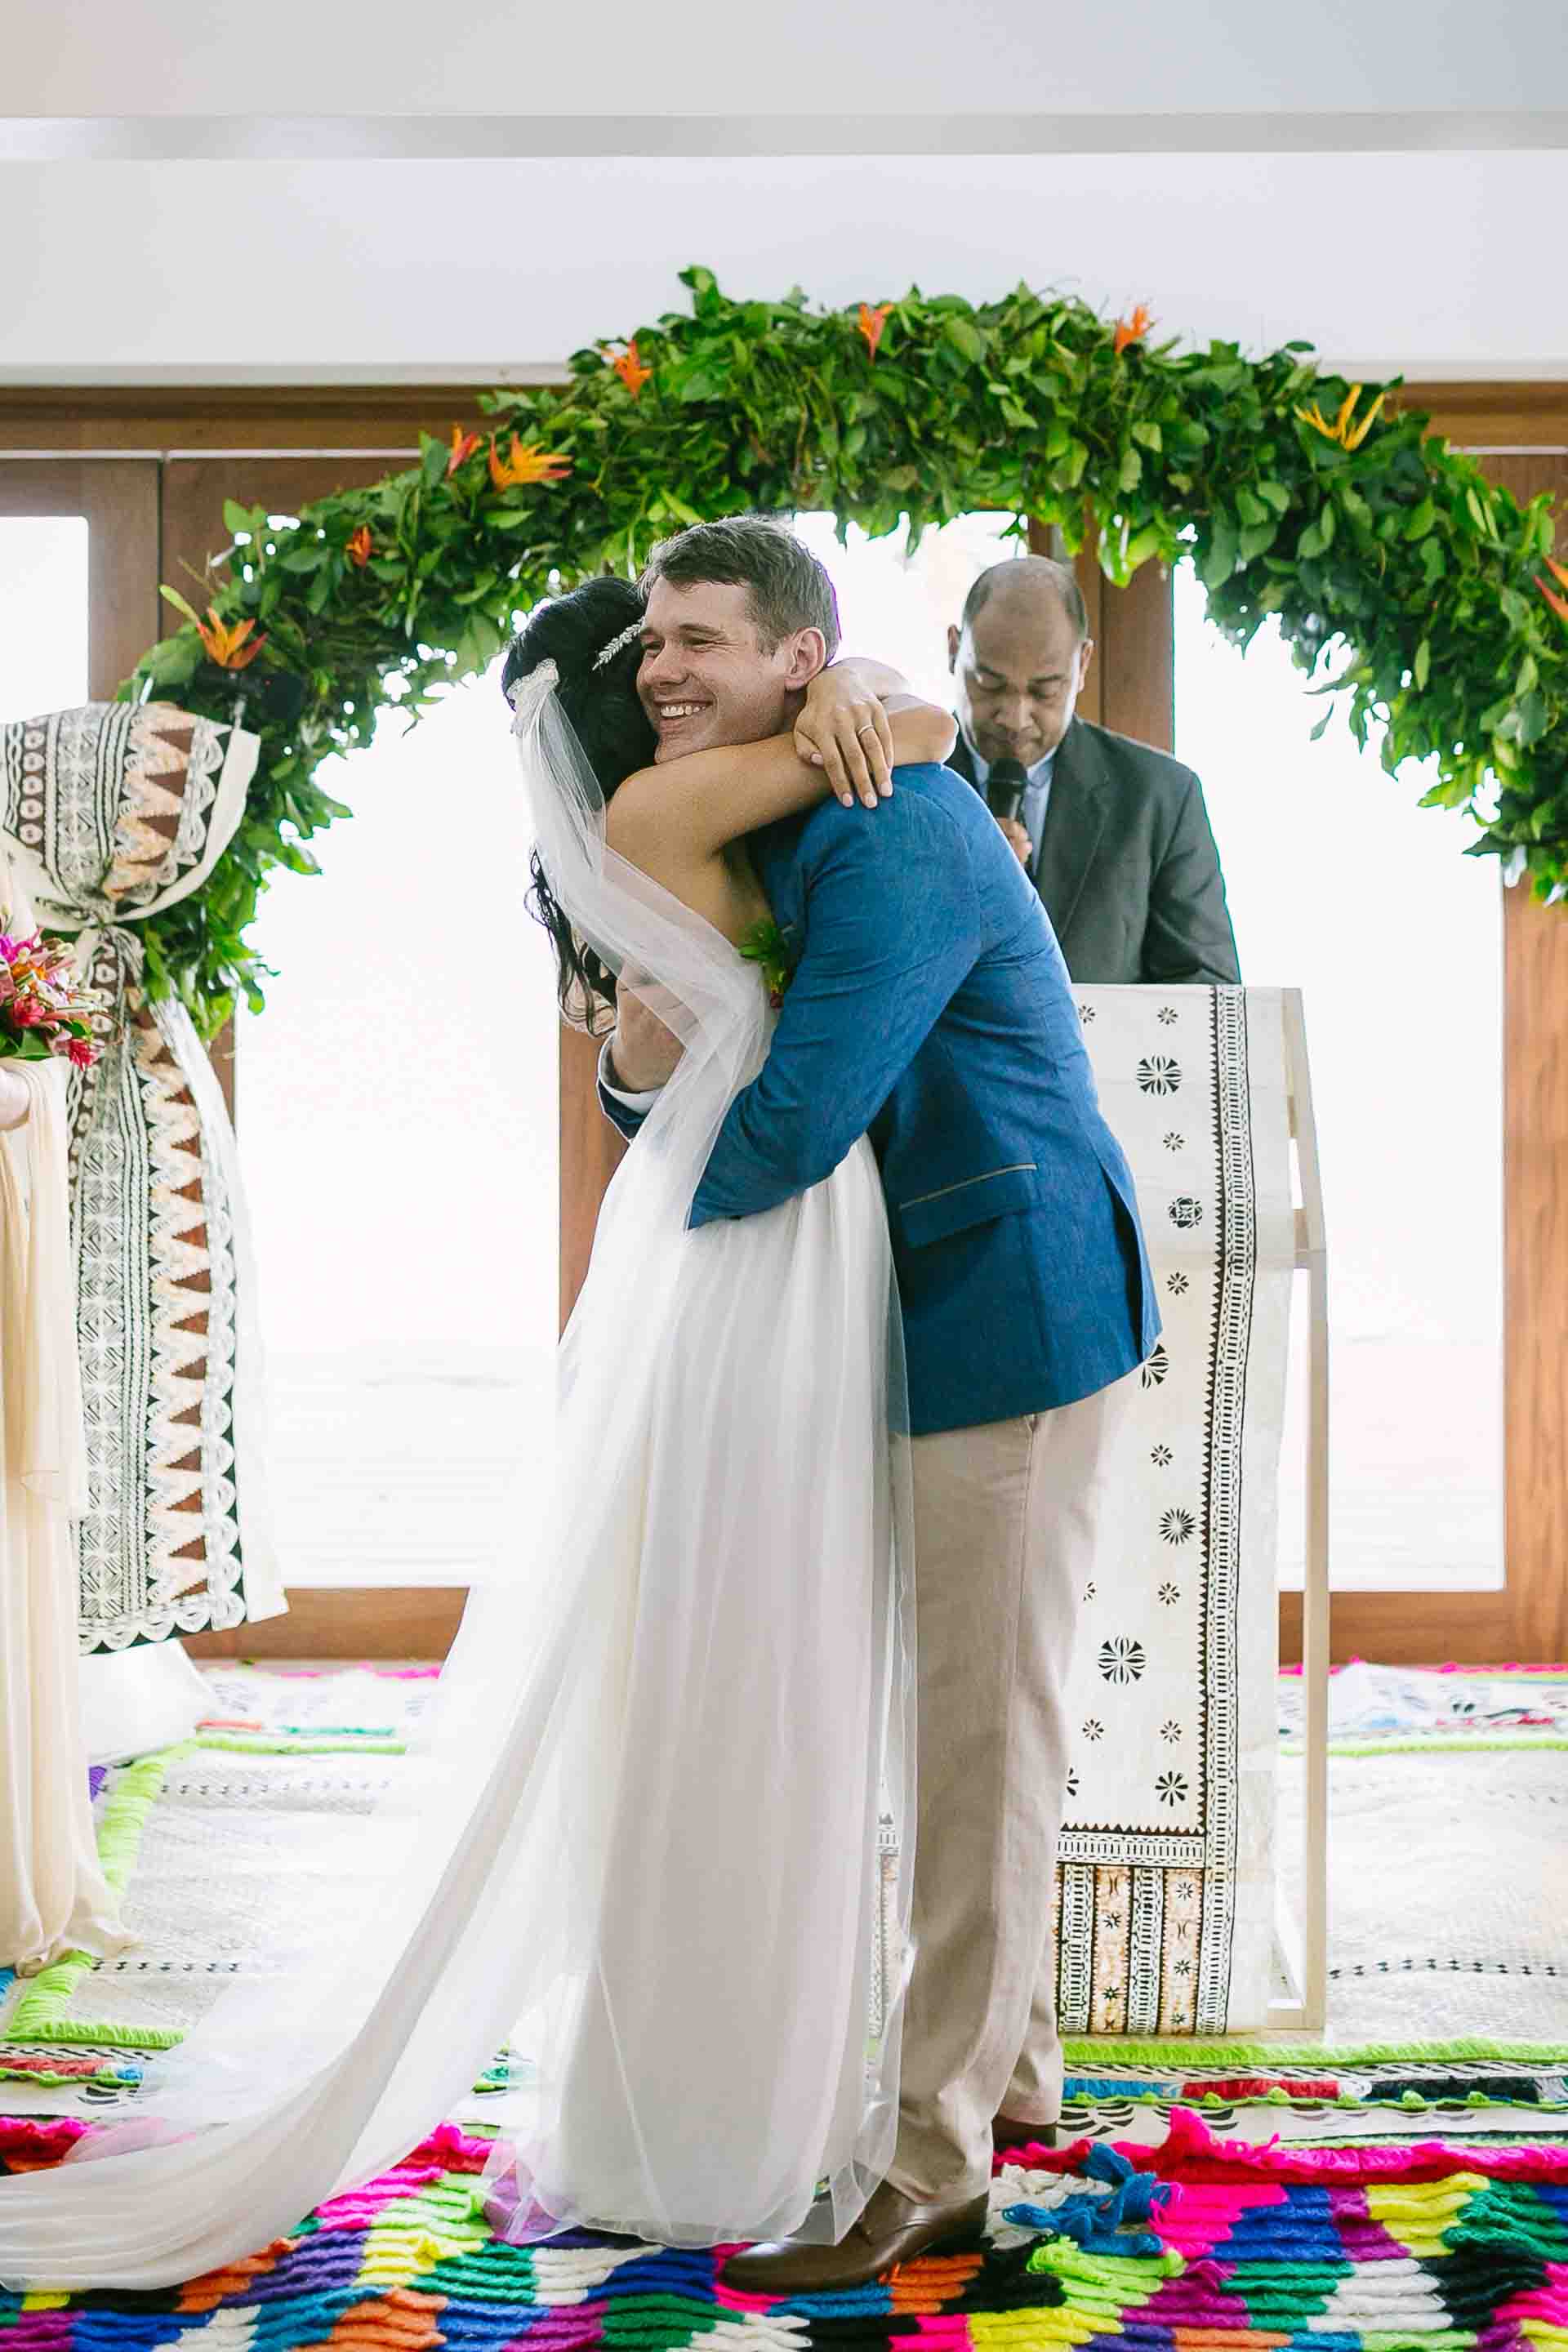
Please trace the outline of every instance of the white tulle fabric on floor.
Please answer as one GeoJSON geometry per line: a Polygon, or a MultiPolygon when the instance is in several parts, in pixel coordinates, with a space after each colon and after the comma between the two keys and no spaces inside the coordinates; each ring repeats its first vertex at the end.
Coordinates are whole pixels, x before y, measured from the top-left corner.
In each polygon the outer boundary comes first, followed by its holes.
{"type": "MultiPolygon", "coordinates": [[[[491,2186],[516,2189],[518,2240],[595,2223],[671,2244],[844,2231],[889,2159],[896,2124],[901,1972],[872,2016],[879,1910],[905,1954],[912,1858],[912,1564],[909,1546],[900,1330],[880,1186],[865,1144],[823,1186],[764,1216],[686,1233],[689,1206],[729,1101],[763,1058],[770,1019],[758,974],[711,929],[604,847],[602,803],[542,670],[522,688],[517,725],[544,865],[579,929],[684,1038],[686,1056],[606,1196],[588,1279],[562,1347],[555,1491],[519,1493],[490,1584],[475,1590],[438,1690],[414,1798],[353,1820],[266,1950],[180,2049],[150,2068],[141,2112],[61,2168],[0,2185],[0,2277],[8,2284],[158,2286],[243,2255],[294,2225],[313,2204],[399,2159],[510,2040],[513,2081],[491,2186]]],[[[411,1203],[410,1246],[429,1228],[411,1203]]]]}
{"type": "MultiPolygon", "coordinates": [[[[74,1948],[110,1955],[127,1944],[94,1844],[79,1711],[77,1570],[69,1519],[83,1507],[87,1475],[79,1390],[68,1201],[64,1063],[5,1063],[31,1097],[25,1123],[0,1137],[0,1964],[31,1974],[74,1948]]],[[[0,839],[0,929],[27,936],[34,918],[0,839]]]]}

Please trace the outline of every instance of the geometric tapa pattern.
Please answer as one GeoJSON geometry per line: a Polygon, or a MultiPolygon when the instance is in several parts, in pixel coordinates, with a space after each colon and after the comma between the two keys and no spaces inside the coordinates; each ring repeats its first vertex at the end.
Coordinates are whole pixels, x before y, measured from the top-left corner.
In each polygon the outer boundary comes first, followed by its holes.
{"type": "Polygon", "coordinates": [[[46,928],[77,937],[83,975],[108,1003],[93,1020],[102,1058],[71,1077],[68,1107],[73,1243],[89,1472],[88,1507],[77,1528],[83,1650],[112,1650],[276,1613],[283,1606],[266,1514],[255,1312],[231,1126],[207,1057],[183,1005],[148,1001],[138,924],[202,883],[240,821],[257,739],[162,705],[92,704],[0,728],[0,820],[46,928]]]}
{"type": "Polygon", "coordinates": [[[1075,994],[1103,1113],[1133,1173],[1163,1330],[1141,1373],[1106,1469],[1106,1538],[1083,1591],[1068,1693],[1069,1769],[1057,1885],[1059,2028],[1064,2034],[1206,2035],[1255,2030],[1266,2021],[1272,1980],[1278,1474],[1295,1239],[1281,991],[1083,986],[1075,994]]]}
{"type": "MultiPolygon", "coordinates": [[[[734,2294],[719,2281],[725,2250],[665,2250],[581,2231],[528,2249],[497,2243],[484,2221],[480,2180],[488,2141],[446,2124],[388,2174],[335,2198],[256,2253],[179,2287],[133,2293],[0,2294],[0,2331],[26,2352],[179,2352],[200,2342],[296,2352],[319,2345],[347,2352],[504,2352],[532,2344],[542,2352],[786,2351],[931,2342],[950,2352],[1270,2352],[1321,2344],[1326,2352],[1561,2352],[1568,2310],[1568,2149],[1377,2148],[1348,2162],[1342,2151],[1251,2152],[1240,2164],[1192,2117],[1178,2119],[1164,2147],[1124,2152],[1152,2180],[1132,2226],[1118,2226],[1124,2190],[1070,2172],[1076,2150],[1033,2168],[1033,2153],[996,2165],[985,2233],[905,2265],[866,2289],[774,2302],[734,2294]]],[[[61,2161],[81,2126],[0,2122],[0,2171],[61,2161]]]]}

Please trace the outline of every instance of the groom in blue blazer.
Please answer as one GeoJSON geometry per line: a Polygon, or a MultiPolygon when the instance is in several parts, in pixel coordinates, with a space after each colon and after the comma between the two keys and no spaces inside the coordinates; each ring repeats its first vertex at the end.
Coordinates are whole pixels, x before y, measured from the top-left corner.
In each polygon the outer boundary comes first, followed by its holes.
{"type": "Polygon", "coordinates": [[[1064,1407],[1108,1387],[1147,1356],[1158,1334],[1129,1167],[1100,1115],[1066,969],[1038,898],[979,796],[944,766],[900,767],[892,799],[871,816],[835,801],[752,838],[752,855],[777,922],[798,958],[763,1070],[731,1108],[694,1202],[691,1224],[760,1213],[825,1179],[866,1132],[877,1154],[888,1204],[903,1312],[912,1432],[920,1435],[1064,1407]]]}
{"type": "MultiPolygon", "coordinates": [[[[993,2142],[1051,2137],[1062,2096],[1054,1999],[1053,1868],[1066,1778],[1065,1685],[1077,1606],[1096,1559],[1104,1463],[1128,1378],[1160,1331],[1130,1169],[1101,1117],[1064,962],[1039,898],[978,794],[950,769],[900,767],[892,797],[873,813],[835,800],[754,836],[749,845],[794,966],[763,1069],[731,1104],[694,1202],[692,1225],[763,1212],[823,1180],[868,1132],[886,1192],[905,1332],[912,1442],[919,1660],[919,1796],[911,1975],[905,2018],[899,2142],[888,2179],[840,2245],[763,2247],[731,2260],[725,2278],[746,2291],[780,2294],[851,2287],[984,2221],[993,2142]]],[[[779,524],[744,518],[696,527],[657,551],[647,579],[649,631],[639,688],[666,756],[784,730],[800,715],[801,698],[774,687],[780,637],[815,634],[826,666],[838,643],[833,588],[820,564],[779,524]]],[[[627,1002],[600,1068],[605,1109],[630,1137],[671,1066],[671,1040],[627,1002]]],[[[883,674],[844,664],[806,697],[862,691],[883,674]]]]}

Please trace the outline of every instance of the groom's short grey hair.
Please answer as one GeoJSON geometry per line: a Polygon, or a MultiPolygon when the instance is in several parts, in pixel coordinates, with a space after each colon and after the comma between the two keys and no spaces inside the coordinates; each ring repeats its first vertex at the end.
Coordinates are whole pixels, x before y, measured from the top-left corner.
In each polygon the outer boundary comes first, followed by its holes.
{"type": "Polygon", "coordinates": [[[697,524],[654,548],[640,583],[645,600],[659,580],[679,588],[708,583],[742,585],[748,590],[748,610],[766,652],[771,653],[784,638],[807,626],[822,632],[829,662],[840,645],[840,628],[836,593],[828,572],[786,526],[771,517],[753,513],[697,524]]]}

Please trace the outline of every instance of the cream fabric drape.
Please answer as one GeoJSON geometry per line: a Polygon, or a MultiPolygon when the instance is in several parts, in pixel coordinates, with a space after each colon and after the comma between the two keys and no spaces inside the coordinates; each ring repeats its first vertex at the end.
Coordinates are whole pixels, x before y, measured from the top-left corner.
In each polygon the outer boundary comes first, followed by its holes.
{"type": "MultiPolygon", "coordinates": [[[[78,1363],[68,1192],[64,1063],[15,1064],[32,1098],[25,1125],[0,1136],[0,1963],[31,1974],[73,1948],[110,1955],[128,1945],[96,1854],[79,1718],[78,1580],[70,1522],[84,1507],[87,1474],[78,1363]]],[[[0,840],[0,908],[18,932],[33,929],[33,913],[0,840]]]]}

